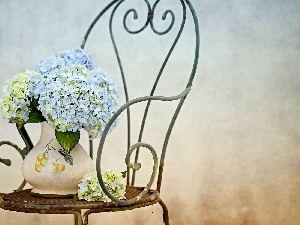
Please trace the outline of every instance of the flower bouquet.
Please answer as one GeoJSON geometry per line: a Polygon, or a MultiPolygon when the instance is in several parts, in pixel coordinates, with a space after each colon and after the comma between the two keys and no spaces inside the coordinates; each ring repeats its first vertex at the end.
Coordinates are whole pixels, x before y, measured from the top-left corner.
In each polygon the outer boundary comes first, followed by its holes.
{"type": "Polygon", "coordinates": [[[88,132],[91,137],[96,137],[104,128],[106,124],[115,112],[117,108],[119,95],[115,84],[108,73],[96,67],[92,58],[81,49],[67,50],[53,54],[39,63],[35,71],[28,70],[23,73],[19,73],[7,81],[3,88],[2,100],[0,98],[0,105],[3,118],[9,119],[11,123],[16,123],[19,128],[23,126],[27,123],[37,123],[47,121],[55,130],[55,134],[58,141],[65,150],[69,151],[78,143],[80,136],[79,130],[82,128],[88,132]]]}
{"type": "MultiPolygon", "coordinates": [[[[69,193],[77,192],[77,187],[78,183],[85,173],[94,171],[94,166],[92,160],[84,153],[78,153],[82,150],[75,150],[80,138],[80,129],[86,130],[91,138],[99,136],[104,129],[106,125],[117,109],[119,96],[116,85],[111,78],[109,74],[96,66],[91,56],[81,49],[61,51],[53,54],[39,63],[34,71],[30,70],[17,74],[7,81],[3,87],[0,101],[0,105],[2,117],[8,119],[11,123],[15,123],[19,129],[27,123],[42,123],[42,132],[40,140],[26,157],[23,163],[22,170],[24,178],[33,186],[36,193],[53,193],[48,189],[48,186],[61,186],[60,183],[55,184],[57,177],[46,179],[39,177],[37,178],[30,178],[34,172],[38,172],[40,177],[43,172],[49,175],[56,174],[64,174],[64,179],[67,181],[66,188],[73,182],[72,190],[66,191],[69,193]],[[43,187],[35,188],[34,185],[37,184],[41,186],[41,181],[43,187]],[[70,170],[70,166],[76,167],[75,171],[70,170]],[[89,165],[85,165],[89,159],[91,161],[89,165]],[[68,172],[71,177],[69,180],[67,177],[68,172]],[[81,167],[83,167],[82,171],[78,172],[81,167]],[[77,177],[74,180],[75,173],[77,177]]],[[[65,191],[57,191],[53,194],[63,194],[65,191]]]]}

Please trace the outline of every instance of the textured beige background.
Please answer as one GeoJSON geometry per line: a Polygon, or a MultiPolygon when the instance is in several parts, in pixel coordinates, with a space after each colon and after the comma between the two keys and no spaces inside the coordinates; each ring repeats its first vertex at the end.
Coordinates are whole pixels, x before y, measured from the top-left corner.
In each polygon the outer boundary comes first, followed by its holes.
{"type": "MultiPolygon", "coordinates": [[[[300,108],[299,104],[300,90],[299,65],[300,5],[297,0],[250,0],[214,0],[193,0],[194,5],[199,17],[201,32],[201,54],[199,67],[192,91],[188,97],[175,126],[168,150],[161,196],[169,207],[172,225],[238,225],[300,225],[300,188],[300,136],[300,108]]],[[[0,0],[0,63],[1,73],[0,86],[8,78],[21,71],[34,68],[37,62],[52,52],[79,46],[87,27],[100,10],[106,5],[106,1],[40,1],[0,0]]],[[[178,29],[178,23],[169,34],[162,37],[156,36],[148,29],[139,35],[128,35],[122,27],[122,20],[125,10],[135,6],[141,12],[139,21],[130,20],[129,25],[138,29],[145,20],[146,8],[142,0],[134,3],[130,0],[117,11],[114,29],[127,76],[131,98],[148,95],[155,76],[172,40],[178,29]]],[[[194,39],[192,26],[188,25],[183,35],[157,90],[158,95],[174,95],[183,90],[190,71],[194,39]]],[[[86,47],[95,57],[97,64],[110,72],[122,90],[120,75],[108,34],[107,17],[97,25],[86,47]]],[[[162,224],[160,206],[155,206],[128,212],[94,215],[90,216],[90,224],[162,224]]],[[[159,152],[172,110],[176,107],[173,103],[155,103],[151,109],[143,141],[151,143],[159,152]]],[[[126,149],[125,114],[117,129],[113,131],[107,142],[102,164],[103,169],[110,168],[125,169],[123,162],[126,149]]],[[[72,215],[34,215],[0,211],[0,224],[10,225],[21,224],[72,224],[72,215]]],[[[22,179],[20,168],[21,159],[12,148],[1,148],[0,158],[11,158],[13,163],[11,169],[0,163],[0,192],[7,192],[17,188],[22,179]]],[[[158,8],[156,21],[158,30],[168,26],[168,22],[161,22],[159,18],[165,8],[172,8],[177,15],[177,23],[180,19],[180,5],[177,1],[165,0],[158,8]]],[[[15,128],[0,118],[0,139],[13,141],[23,146],[15,128]]],[[[147,151],[142,158],[143,167],[138,178],[138,185],[145,185],[150,173],[150,156],[147,151]]],[[[133,107],[133,141],[137,140],[138,128],[144,103],[133,107]]],[[[39,139],[39,125],[29,125],[28,129],[35,143],[39,139]]],[[[84,133],[81,142],[87,147],[87,138],[84,133]]]]}

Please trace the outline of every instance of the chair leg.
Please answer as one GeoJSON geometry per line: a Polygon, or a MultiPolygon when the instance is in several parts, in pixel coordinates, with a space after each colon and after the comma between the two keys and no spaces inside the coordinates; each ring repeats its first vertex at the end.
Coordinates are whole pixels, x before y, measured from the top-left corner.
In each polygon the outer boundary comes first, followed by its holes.
{"type": "Polygon", "coordinates": [[[81,212],[81,210],[77,211],[75,211],[74,214],[74,224],[77,225],[83,225],[82,217],[81,212]]]}
{"type": "Polygon", "coordinates": [[[91,210],[87,210],[83,215],[83,225],[88,225],[88,217],[91,213],[96,212],[94,213],[100,212],[102,211],[97,211],[96,209],[92,210],[94,209],[89,209],[91,210]]]}
{"type": "Polygon", "coordinates": [[[77,215],[74,214],[74,225],[78,225],[78,219],[77,215]]]}
{"type": "Polygon", "coordinates": [[[170,225],[169,220],[168,210],[166,205],[165,204],[161,199],[159,202],[159,203],[161,206],[163,210],[163,220],[165,224],[166,225],[170,225]]]}

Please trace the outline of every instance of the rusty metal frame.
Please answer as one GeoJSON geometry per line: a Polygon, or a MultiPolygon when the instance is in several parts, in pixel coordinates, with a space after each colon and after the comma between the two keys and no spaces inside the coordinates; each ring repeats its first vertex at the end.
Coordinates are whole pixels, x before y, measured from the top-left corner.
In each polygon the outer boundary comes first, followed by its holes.
{"type": "MultiPolygon", "coordinates": [[[[119,7],[125,0],[113,0],[98,14],[89,27],[82,41],[81,48],[84,48],[87,40],[94,26],[103,15],[110,9],[112,9],[109,21],[109,29],[111,40],[114,48],[122,79],[126,103],[118,110],[107,124],[101,137],[96,156],[96,165],[99,182],[103,190],[113,202],[123,207],[116,208],[112,211],[126,210],[136,208],[135,204],[147,193],[154,181],[158,173],[158,177],[156,190],[160,192],[161,188],[164,163],[168,142],[176,120],[184,102],[192,86],[198,64],[200,44],[200,35],[198,21],[195,11],[189,0],[178,0],[182,6],[182,19],[179,30],[172,44],[170,49],[165,58],[150,92],[149,96],[141,97],[136,99],[130,100],[126,82],[125,74],[113,31],[113,23],[115,15],[119,7]],[[116,198],[109,192],[104,183],[101,174],[101,158],[105,140],[108,133],[111,127],[120,114],[126,110],[127,114],[127,149],[125,162],[127,166],[127,185],[134,185],[136,176],[136,172],[140,167],[140,163],[138,163],[139,153],[142,146],[146,148],[153,154],[153,169],[151,177],[148,183],[142,192],[137,196],[128,200],[120,200],[116,198]],[[155,90],[173,51],[177,44],[184,29],[186,21],[187,8],[190,12],[193,20],[195,33],[195,46],[193,66],[185,89],[182,93],[171,97],[155,96],[155,90]],[[168,128],[163,145],[161,154],[159,160],[155,150],[151,145],[142,142],[142,138],[149,109],[152,101],[174,101],[179,100],[177,107],[168,128]],[[137,103],[146,101],[147,102],[142,121],[137,143],[131,145],[131,135],[130,106],[137,103]],[[130,163],[130,157],[135,150],[134,162],[130,163]],[[131,169],[133,170],[131,175],[131,169]]],[[[165,35],[172,29],[175,22],[175,15],[173,11],[169,9],[165,10],[161,18],[164,20],[168,17],[171,18],[170,25],[163,31],[158,31],[155,27],[153,20],[155,16],[155,9],[161,1],[156,0],[152,6],[148,0],[143,0],[148,10],[148,16],[143,26],[137,30],[132,30],[128,27],[127,22],[130,14],[132,14],[134,20],[138,19],[138,11],[134,8],[127,10],[123,18],[123,28],[130,34],[137,34],[146,29],[149,25],[153,32],[158,35],[165,35]]],[[[4,145],[8,145],[16,149],[24,160],[25,155],[32,149],[33,145],[25,128],[17,129],[25,143],[26,147],[22,150],[14,144],[8,141],[4,141],[0,142],[0,146],[4,145]]],[[[109,211],[109,209],[89,209],[83,216],[84,220],[82,220],[81,211],[75,210],[63,211],[55,212],[58,213],[71,213],[75,215],[75,224],[87,224],[89,214],[97,212],[102,212],[109,211]]],[[[157,202],[162,206],[163,212],[163,217],[165,224],[169,224],[168,209],[160,198],[157,202]]],[[[89,140],[90,156],[94,158],[93,141],[89,140]]],[[[11,163],[9,159],[0,159],[0,163],[10,166],[11,163]]],[[[17,190],[22,190],[26,183],[24,180],[17,190]]],[[[56,213],[48,210],[44,213],[56,213]]]]}

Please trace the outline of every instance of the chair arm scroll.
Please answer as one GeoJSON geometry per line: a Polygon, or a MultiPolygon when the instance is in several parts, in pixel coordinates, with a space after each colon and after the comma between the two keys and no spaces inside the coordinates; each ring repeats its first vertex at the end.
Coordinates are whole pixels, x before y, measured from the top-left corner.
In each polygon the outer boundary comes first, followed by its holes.
{"type": "MultiPolygon", "coordinates": [[[[9,141],[1,141],[0,144],[0,148],[3,145],[8,145],[12,147],[21,155],[22,159],[26,158],[25,157],[25,156],[22,150],[17,145],[12,143],[9,141]]],[[[9,161],[11,160],[7,159],[1,159],[0,157],[0,162],[1,162],[7,165],[8,166],[10,166],[11,163],[9,161]],[[6,164],[8,163],[9,165],[6,164]]]]}
{"type": "MultiPolygon", "coordinates": [[[[25,157],[24,150],[20,150],[22,149],[20,148],[15,144],[14,144],[9,141],[1,141],[0,144],[0,148],[3,145],[8,145],[12,147],[19,153],[23,160],[24,160],[25,157]]],[[[9,159],[4,159],[0,158],[0,163],[4,163],[5,165],[10,166],[11,164],[11,160],[9,159]]],[[[22,190],[24,187],[26,183],[26,182],[24,179],[22,183],[17,190],[22,190]]],[[[0,194],[1,195],[1,192],[0,194]]],[[[1,196],[0,197],[1,199],[1,196]]]]}
{"type": "Polygon", "coordinates": [[[121,200],[115,197],[109,192],[104,183],[101,173],[100,163],[101,161],[102,152],[105,140],[110,128],[120,114],[126,109],[130,106],[136,103],[146,101],[156,100],[165,101],[169,101],[178,100],[186,97],[192,87],[187,87],[181,94],[174,96],[169,97],[161,96],[147,96],[134,99],[129,101],[119,108],[119,109],[113,116],[107,124],[105,128],[101,137],[98,149],[96,164],[97,174],[100,185],[105,194],[113,201],[121,205],[129,205],[134,203],[140,200],[147,192],[150,188],[154,181],[155,177],[157,173],[158,159],[156,152],[151,145],[145,143],[139,142],[131,146],[127,152],[125,162],[127,165],[135,170],[139,169],[139,165],[136,163],[130,163],[130,157],[134,150],[140,147],[146,147],[152,153],[154,162],[152,174],[150,180],[144,189],[139,195],[134,198],[127,200],[121,200]]]}

